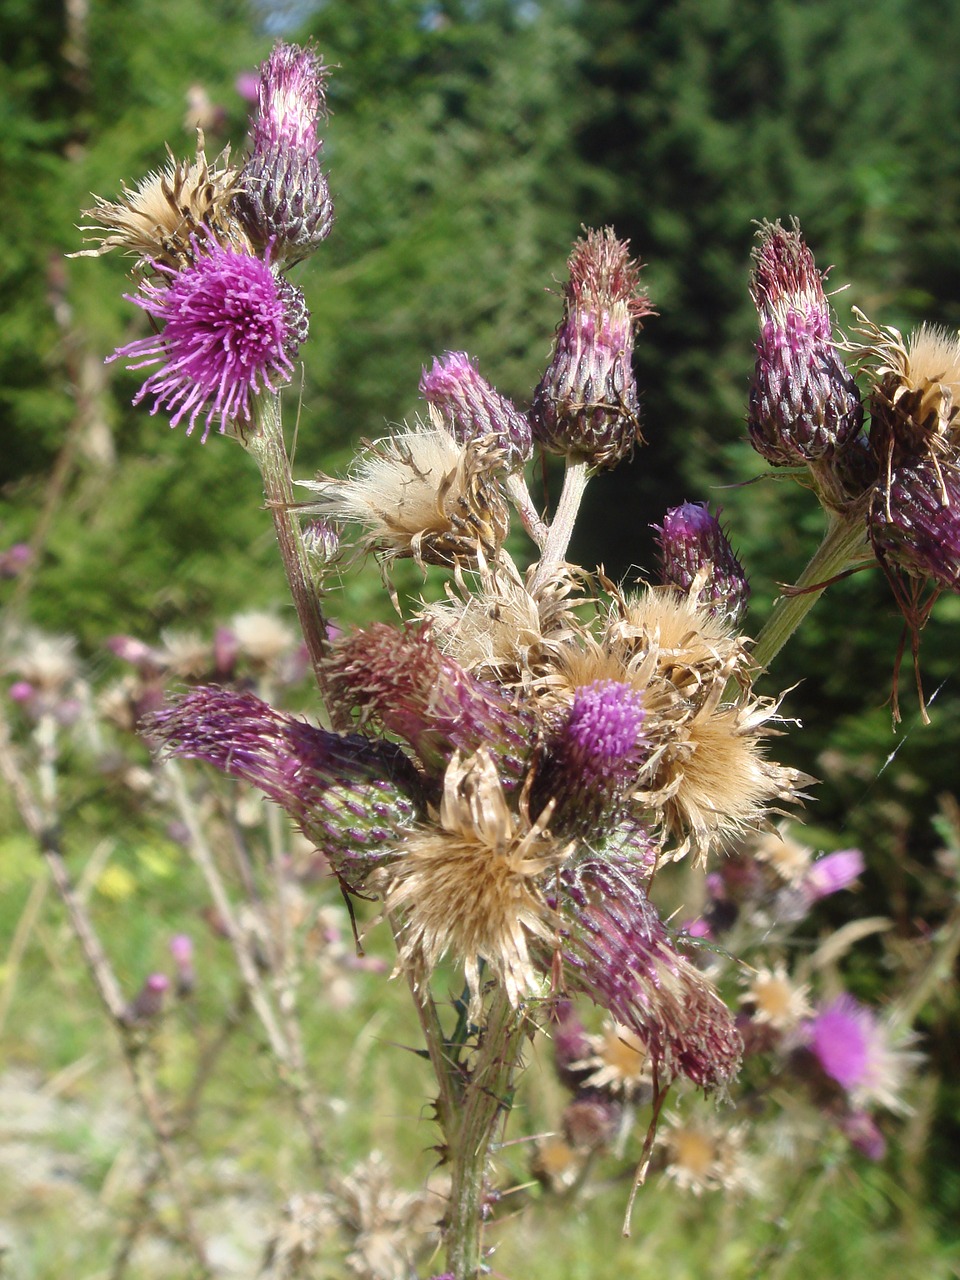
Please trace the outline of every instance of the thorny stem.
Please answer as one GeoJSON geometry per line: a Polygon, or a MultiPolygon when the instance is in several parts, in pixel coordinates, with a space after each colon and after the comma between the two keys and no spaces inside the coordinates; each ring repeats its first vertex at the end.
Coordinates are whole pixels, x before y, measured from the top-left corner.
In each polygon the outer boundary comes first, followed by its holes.
{"type": "Polygon", "coordinates": [[[810,587],[815,589],[781,596],[758,637],[752,656],[759,667],[767,668],[816,602],[831,579],[862,561],[867,539],[863,509],[858,506],[843,514],[828,512],[828,527],[820,546],[797,581],[795,590],[810,587]]]}
{"type": "Polygon", "coordinates": [[[590,473],[588,463],[584,460],[567,463],[561,494],[554,517],[548,529],[540,560],[529,588],[531,594],[535,594],[549,578],[554,567],[564,561],[576,519],[590,473]]]}
{"type": "Polygon", "coordinates": [[[312,665],[321,693],[325,695],[326,679],[324,660],[328,651],[326,624],[321,605],[322,586],[308,554],[296,512],[290,465],[284,442],[279,397],[265,394],[256,397],[256,417],[254,429],[246,440],[246,446],[255,458],[261,472],[266,500],[272,515],[280,553],[312,665]]]}
{"type": "Polygon", "coordinates": [[[496,1128],[509,1111],[512,1100],[513,1076],[519,1062],[521,1044],[527,1030],[525,1014],[511,1006],[503,988],[499,986],[493,997],[480,1037],[475,1059],[462,1091],[459,1111],[446,1131],[452,1174],[450,1199],[445,1234],[448,1268],[457,1280],[478,1280],[482,1260],[482,1233],[486,1172],[496,1128]]]}

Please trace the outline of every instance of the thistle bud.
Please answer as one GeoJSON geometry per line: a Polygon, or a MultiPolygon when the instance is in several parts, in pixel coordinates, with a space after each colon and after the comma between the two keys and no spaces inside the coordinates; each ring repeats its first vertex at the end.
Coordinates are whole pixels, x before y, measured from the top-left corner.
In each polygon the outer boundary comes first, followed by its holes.
{"type": "Polygon", "coordinates": [[[960,475],[953,465],[938,463],[933,457],[913,465],[904,465],[892,473],[888,488],[875,490],[868,516],[868,533],[880,563],[900,569],[909,576],[922,581],[932,580],[941,588],[960,592],[960,475]]]}
{"type": "Polygon", "coordinates": [[[796,223],[788,231],[778,223],[760,227],[760,244],[755,248],[751,293],[759,315],[761,332],[757,348],[757,361],[749,398],[748,427],[753,447],[774,466],[796,466],[830,457],[858,434],[864,418],[861,397],[854,379],[840,359],[833,339],[829,307],[823,289],[823,279],[796,223]]]}
{"type": "Polygon", "coordinates": [[[419,817],[419,781],[410,762],[394,744],[371,741],[356,734],[338,735],[277,712],[251,693],[236,693],[212,687],[197,687],[171,708],[156,714],[147,721],[147,731],[170,755],[207,761],[226,775],[249,782],[282,807],[325,855],[344,886],[358,891],[372,869],[391,857],[399,836],[419,817]]]}
{"type": "Polygon", "coordinates": [[[612,468],[631,452],[640,437],[638,395],[632,368],[632,351],[641,318],[652,313],[648,297],[638,287],[640,264],[628,257],[628,243],[618,241],[610,227],[601,232],[590,231],[576,245],[568,261],[570,277],[565,289],[564,315],[557,332],[552,359],[536,390],[531,414],[535,439],[549,450],[600,468],[612,468]]]}
{"type": "Polygon", "coordinates": [[[435,359],[431,371],[424,371],[420,384],[420,393],[428,403],[439,411],[460,444],[479,438],[491,439],[504,453],[506,470],[518,471],[530,457],[532,450],[532,434],[529,420],[511,402],[482,377],[465,352],[447,352],[442,359],[435,359]]]}
{"type": "Polygon", "coordinates": [[[124,1020],[129,1024],[145,1024],[155,1020],[162,1013],[166,995],[170,984],[166,974],[155,973],[148,976],[139,992],[127,1006],[124,1012],[124,1020]]]}
{"type": "Polygon", "coordinates": [[[320,167],[321,142],[317,132],[318,119],[326,113],[324,87],[327,70],[315,50],[279,42],[261,69],[258,113],[252,128],[252,152],[242,172],[238,208],[252,240],[262,247],[272,242],[274,261],[286,264],[305,258],[327,237],[333,222],[333,210],[327,180],[320,167]]]}
{"type": "Polygon", "coordinates": [[[738,627],[747,611],[750,595],[750,588],[742,565],[733,550],[717,518],[711,515],[706,504],[685,503],[667,511],[662,527],[654,526],[660,534],[662,582],[688,592],[698,578],[702,584],[695,600],[715,617],[738,627]]]}

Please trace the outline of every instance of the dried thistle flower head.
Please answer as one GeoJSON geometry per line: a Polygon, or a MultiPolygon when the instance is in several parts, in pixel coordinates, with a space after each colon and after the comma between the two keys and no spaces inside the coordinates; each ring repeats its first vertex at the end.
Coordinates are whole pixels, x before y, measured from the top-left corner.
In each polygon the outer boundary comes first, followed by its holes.
{"type": "Polygon", "coordinates": [[[653,1082],[650,1057],[646,1044],[633,1030],[607,1019],[600,1034],[589,1037],[589,1051],[577,1066],[587,1071],[584,1082],[588,1088],[602,1090],[633,1100],[643,1094],[651,1095],[653,1082]]]}
{"type": "Polygon", "coordinates": [[[82,250],[72,256],[100,256],[116,248],[136,256],[138,266],[154,270],[161,266],[176,270],[189,266],[211,240],[227,250],[250,254],[251,244],[233,209],[239,181],[239,168],[230,164],[228,149],[212,164],[207,161],[201,133],[194,161],[178,161],[171,156],[165,169],[149,173],[134,190],[125,189],[123,198],[115,203],[96,196],[96,207],[83,212],[97,222],[79,227],[91,239],[100,240],[97,248],[82,250]]]}
{"type": "Polygon", "coordinates": [[[860,341],[847,344],[872,384],[870,444],[883,469],[890,473],[906,463],[919,462],[957,446],[955,421],[960,405],[960,334],[932,325],[922,325],[905,338],[896,328],[876,326],[858,311],[860,341]]]}
{"type": "Polygon", "coordinates": [[[856,381],[843,364],[833,338],[830,314],[823,288],[823,279],[795,221],[788,230],[779,223],[763,223],[758,232],[760,242],[755,249],[751,294],[758,311],[761,332],[749,402],[748,425],[752,446],[774,466],[800,465],[822,459],[844,449],[859,432],[864,414],[856,381]]]}
{"type": "Polygon", "coordinates": [[[356,461],[352,476],[340,481],[324,476],[302,485],[314,495],[303,509],[331,520],[358,522],[366,528],[362,544],[387,558],[411,557],[420,565],[475,565],[496,557],[509,528],[508,510],[500,482],[500,452],[483,439],[460,445],[443,426],[435,421],[381,440],[356,461]]]}
{"type": "Polygon", "coordinates": [[[549,809],[534,823],[511,810],[489,753],[483,750],[468,758],[455,755],[448,766],[437,823],[417,829],[406,839],[390,875],[385,897],[386,911],[401,913],[403,942],[399,959],[425,981],[447,952],[463,965],[472,996],[471,1008],[478,1014],[482,992],[479,962],[482,957],[516,1006],[522,997],[540,991],[540,977],[529,951],[528,938],[553,939],[557,929],[544,897],[544,874],[560,866],[571,850],[548,835],[549,809]]]}
{"type": "Polygon", "coordinates": [[[754,1020],[779,1032],[793,1030],[805,1019],[811,1017],[812,1009],[809,1000],[809,985],[796,983],[790,978],[784,962],[780,959],[773,967],[763,966],[751,972],[746,972],[743,979],[744,989],[740,1002],[748,1007],[754,1020]]]}
{"type": "Polygon", "coordinates": [[[744,1153],[745,1126],[725,1126],[716,1116],[700,1114],[688,1118],[675,1112],[667,1116],[658,1136],[658,1144],[664,1151],[664,1174],[682,1190],[698,1196],[707,1191],[745,1192],[754,1193],[758,1190],[756,1178],[744,1153]]]}
{"type": "Polygon", "coordinates": [[[599,232],[591,230],[577,242],[568,261],[569,280],[564,290],[564,315],[558,328],[552,358],[535,392],[531,414],[535,439],[549,450],[600,468],[612,467],[630,454],[640,438],[638,395],[632,367],[633,344],[642,318],[653,313],[648,297],[639,287],[639,264],[629,257],[629,243],[618,241],[611,227],[599,232]]]}

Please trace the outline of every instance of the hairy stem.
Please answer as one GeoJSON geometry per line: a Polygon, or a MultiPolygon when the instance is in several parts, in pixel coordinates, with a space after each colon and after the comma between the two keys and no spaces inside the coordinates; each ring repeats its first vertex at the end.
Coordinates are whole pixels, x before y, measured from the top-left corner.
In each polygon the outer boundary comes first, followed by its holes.
{"type": "Polygon", "coordinates": [[[554,567],[564,561],[589,476],[589,465],[583,460],[575,462],[568,462],[565,472],[563,486],[555,514],[547,532],[540,561],[529,588],[532,595],[548,580],[554,567]]]}
{"type": "Polygon", "coordinates": [[[828,512],[828,527],[821,544],[798,580],[792,593],[780,597],[759,635],[752,656],[759,666],[767,667],[793,633],[822,594],[830,580],[864,560],[867,540],[863,508],[857,507],[843,514],[828,512]]]}
{"type": "Polygon", "coordinates": [[[519,1063],[522,1042],[526,1032],[526,1016],[511,1006],[504,990],[498,987],[490,1006],[486,1022],[481,1031],[475,1058],[463,1089],[459,1110],[447,1134],[452,1180],[448,1218],[445,1231],[448,1268],[457,1280],[477,1280],[481,1269],[483,1212],[487,1168],[497,1127],[510,1110],[514,1075],[519,1063]]]}

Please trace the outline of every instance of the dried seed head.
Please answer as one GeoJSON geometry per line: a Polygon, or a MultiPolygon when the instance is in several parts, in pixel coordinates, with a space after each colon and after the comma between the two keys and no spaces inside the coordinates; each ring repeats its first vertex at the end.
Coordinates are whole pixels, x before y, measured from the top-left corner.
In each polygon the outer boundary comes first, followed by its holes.
{"type": "Polygon", "coordinates": [[[833,337],[829,308],[823,290],[822,277],[796,223],[788,230],[777,224],[764,223],[759,230],[760,244],[755,248],[751,293],[759,315],[761,332],[749,402],[748,427],[753,447],[774,466],[800,465],[828,457],[845,448],[860,430],[864,413],[855,380],[842,363],[833,337]]]}
{"type": "Polygon", "coordinates": [[[528,938],[553,939],[557,928],[542,891],[546,873],[560,866],[571,850],[552,838],[546,830],[549,812],[533,823],[510,809],[490,754],[483,750],[465,760],[455,755],[448,766],[437,824],[420,828],[407,837],[401,857],[390,871],[385,900],[387,912],[401,912],[403,923],[400,963],[411,966],[419,981],[426,981],[445,953],[464,965],[466,979],[472,993],[471,1017],[478,1015],[482,994],[479,961],[483,958],[514,1004],[540,989],[539,972],[529,953],[528,938]]]}
{"type": "Polygon", "coordinates": [[[639,264],[629,258],[629,243],[618,241],[610,227],[601,232],[591,231],[576,244],[568,262],[570,277],[564,291],[564,315],[557,331],[553,356],[535,392],[531,415],[535,439],[549,450],[600,468],[612,467],[629,455],[640,438],[639,401],[632,366],[632,350],[641,319],[653,312],[647,297],[639,287],[639,264]]]}
{"type": "Polygon", "coordinates": [[[97,248],[80,251],[72,256],[101,256],[116,247],[136,256],[138,267],[155,270],[163,266],[177,271],[190,265],[211,241],[238,254],[252,253],[249,239],[234,210],[240,170],[230,164],[227,150],[212,164],[207,162],[200,133],[195,161],[177,161],[172,156],[164,170],[149,173],[133,191],[125,189],[123,199],[113,202],[96,197],[96,206],[83,214],[97,222],[80,228],[89,238],[100,241],[97,248]]]}
{"type": "Polygon", "coordinates": [[[499,451],[479,439],[460,446],[443,426],[434,422],[381,440],[357,460],[352,476],[340,481],[324,476],[301,485],[316,495],[303,509],[329,519],[357,522],[365,526],[364,546],[379,551],[387,559],[411,557],[422,567],[427,564],[473,566],[496,557],[509,528],[508,508],[498,480],[499,451]]]}

